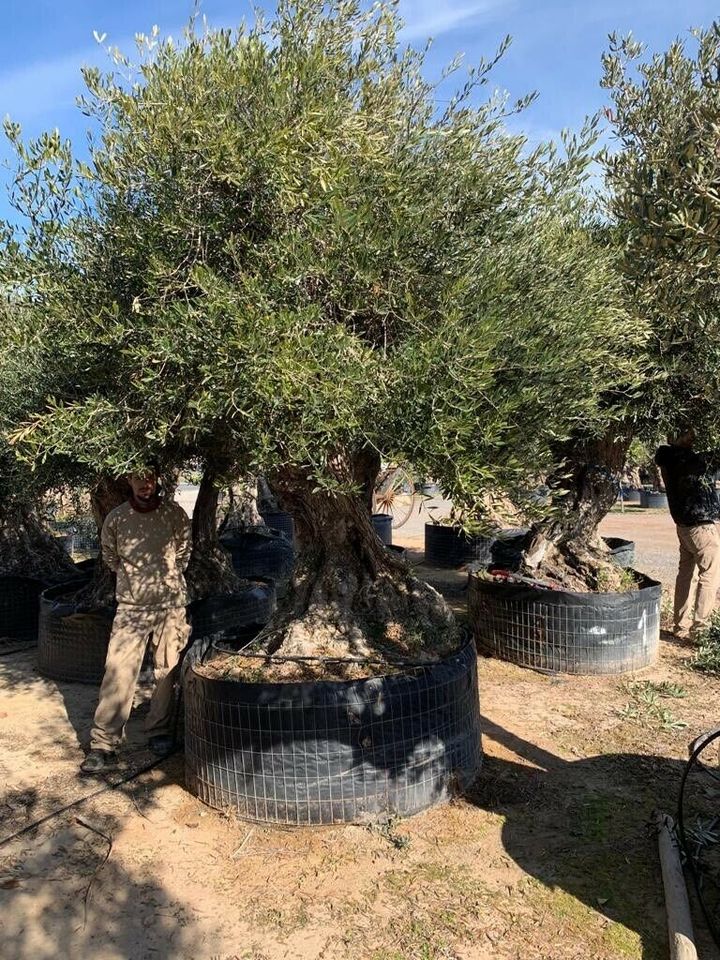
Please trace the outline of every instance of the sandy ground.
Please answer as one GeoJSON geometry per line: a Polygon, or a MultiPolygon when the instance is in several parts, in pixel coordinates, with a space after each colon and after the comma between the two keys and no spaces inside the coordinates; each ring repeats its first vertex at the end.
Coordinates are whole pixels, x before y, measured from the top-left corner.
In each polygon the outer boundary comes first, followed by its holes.
{"type": "MultiPolygon", "coordinates": [[[[96,796],[0,846],[0,955],[7,960],[84,960],[345,958],[356,960],[564,960],[611,960],[619,957],[665,960],[668,948],[655,841],[647,826],[654,808],[672,809],[688,741],[716,722],[720,683],[687,669],[689,650],[665,641],[658,664],[637,678],[575,678],[546,676],[481,657],[480,676],[486,759],[483,776],[473,794],[404,822],[290,831],[248,823],[204,807],[184,790],[181,755],[96,796]],[[665,715],[646,710],[637,681],[670,682],[682,696],[661,700],[665,715]]],[[[0,657],[0,840],[105,784],[77,776],[95,704],[97,688],[46,681],[37,675],[33,651],[0,657]]],[[[674,568],[675,535],[668,515],[629,510],[606,519],[602,532],[636,540],[639,567],[669,582],[674,568]]],[[[147,765],[141,722],[148,691],[143,686],[129,728],[125,772],[147,765]]],[[[463,574],[433,572],[459,610],[464,605],[463,574]]],[[[416,549],[422,545],[422,515],[396,533],[395,541],[416,549]]],[[[700,930],[701,958],[719,960],[700,930]]]]}

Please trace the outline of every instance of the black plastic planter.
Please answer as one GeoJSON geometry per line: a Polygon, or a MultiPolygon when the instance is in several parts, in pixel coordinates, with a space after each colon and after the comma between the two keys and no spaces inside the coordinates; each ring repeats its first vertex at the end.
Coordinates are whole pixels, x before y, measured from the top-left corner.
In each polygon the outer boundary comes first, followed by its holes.
{"type": "Polygon", "coordinates": [[[635,557],[635,542],[615,537],[603,537],[603,541],[609,549],[610,557],[616,564],[624,568],[630,568],[633,566],[635,557]]]}
{"type": "Polygon", "coordinates": [[[482,760],[476,657],[471,643],[458,653],[434,665],[391,676],[349,682],[256,683],[211,679],[200,675],[191,661],[185,680],[185,748],[187,788],[207,804],[220,809],[232,808],[242,817],[257,821],[298,825],[361,821],[388,814],[411,815],[442,801],[476,780],[482,760]]]}
{"type": "Polygon", "coordinates": [[[234,635],[236,631],[250,625],[264,626],[268,621],[275,607],[275,586],[272,580],[253,580],[246,589],[230,595],[226,594],[193,601],[188,608],[189,619],[192,626],[191,641],[210,636],[216,636],[221,639],[234,635]]]}
{"type": "Polygon", "coordinates": [[[33,644],[37,642],[38,634],[38,615],[40,594],[47,584],[35,579],[16,576],[0,576],[0,641],[3,645],[7,641],[14,643],[33,644]]]}
{"type": "Polygon", "coordinates": [[[491,561],[494,538],[483,536],[471,536],[456,528],[439,524],[425,523],[425,562],[431,566],[451,568],[456,568],[470,562],[478,562],[486,565],[491,561]]]}
{"type": "Polygon", "coordinates": [[[639,504],[641,499],[641,492],[639,489],[622,487],[619,494],[618,499],[626,503],[632,503],[639,504]]]}
{"type": "Polygon", "coordinates": [[[579,593],[539,589],[524,585],[491,581],[469,574],[469,607],[471,626],[480,651],[520,665],[549,671],[584,675],[615,674],[636,670],[651,664],[657,655],[659,640],[661,584],[643,577],[637,590],[624,593],[579,593]]]}
{"type": "Polygon", "coordinates": [[[386,544],[386,549],[395,556],[400,559],[406,559],[407,552],[406,548],[399,545],[386,544]]]}
{"type": "Polygon", "coordinates": [[[287,579],[291,575],[294,562],[294,549],[283,534],[277,531],[265,529],[234,533],[225,535],[221,538],[222,545],[231,553],[233,566],[237,574],[244,578],[265,577],[275,579],[287,579]]]}
{"type": "Polygon", "coordinates": [[[99,684],[102,680],[114,613],[111,608],[79,613],[73,599],[79,588],[78,581],[72,581],[44,590],[40,600],[38,671],[45,677],[56,680],[92,684],[99,684]]]}
{"type": "MultiPolygon", "coordinates": [[[[50,679],[98,685],[102,680],[114,613],[112,609],[78,613],[72,597],[80,587],[76,581],[63,584],[43,591],[40,602],[38,665],[39,672],[50,679]]],[[[187,609],[192,628],[191,641],[211,636],[221,639],[251,625],[259,627],[267,623],[275,604],[274,584],[266,581],[258,581],[250,584],[248,588],[235,594],[212,597],[191,603],[187,609]]]]}
{"type": "Polygon", "coordinates": [[[294,540],[294,521],[291,514],[283,512],[267,513],[262,515],[264,521],[268,528],[278,531],[283,534],[291,544],[294,540]]]}
{"type": "Polygon", "coordinates": [[[371,515],[371,520],[373,528],[375,532],[383,544],[388,545],[392,545],[392,515],[380,513],[371,515]]]}
{"type": "Polygon", "coordinates": [[[660,492],[650,492],[642,490],[644,491],[640,491],[640,505],[642,508],[667,509],[668,505],[667,494],[660,492]]]}

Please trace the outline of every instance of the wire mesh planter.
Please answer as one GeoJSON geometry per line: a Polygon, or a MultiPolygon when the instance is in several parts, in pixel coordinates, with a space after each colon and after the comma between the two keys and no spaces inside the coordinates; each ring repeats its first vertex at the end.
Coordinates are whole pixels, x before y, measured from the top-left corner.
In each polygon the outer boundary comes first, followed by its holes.
{"type": "Polygon", "coordinates": [[[290,513],[280,512],[265,513],[261,516],[268,528],[278,531],[283,534],[290,543],[294,543],[294,519],[290,513]]]}
{"type": "Polygon", "coordinates": [[[275,586],[273,581],[256,579],[249,584],[247,588],[232,594],[213,596],[194,601],[188,607],[189,620],[192,626],[191,641],[210,636],[222,638],[232,636],[239,629],[250,625],[263,626],[267,623],[275,607],[275,586]]]}
{"type": "Polygon", "coordinates": [[[18,576],[0,576],[0,648],[22,644],[36,644],[38,636],[39,597],[46,584],[36,579],[18,576]]]}
{"type": "Polygon", "coordinates": [[[568,591],[544,590],[521,584],[487,580],[470,573],[468,599],[471,627],[479,650],[519,665],[548,671],[584,675],[617,674],[646,667],[656,659],[659,645],[661,584],[642,576],[637,590],[621,593],[576,593],[568,591]]]}
{"type": "Polygon", "coordinates": [[[667,494],[660,492],[653,492],[642,490],[640,493],[640,508],[663,509],[668,509],[668,503],[667,494]]]}
{"type": "Polygon", "coordinates": [[[456,568],[470,562],[490,563],[492,547],[495,538],[491,537],[470,535],[454,527],[441,524],[425,523],[425,562],[432,566],[448,568],[456,568]]]}
{"type": "Polygon", "coordinates": [[[98,555],[100,551],[100,545],[95,522],[92,518],[83,517],[69,521],[51,521],[50,526],[57,536],[68,538],[64,544],[65,548],[71,557],[80,556],[92,557],[98,555]]]}
{"type": "Polygon", "coordinates": [[[209,678],[200,674],[191,650],[184,689],[186,778],[188,789],[211,807],[234,809],[239,816],[255,821],[299,825],[366,821],[381,814],[411,815],[449,798],[454,791],[472,784],[479,772],[482,758],[476,656],[471,643],[458,653],[432,665],[413,668],[391,676],[342,682],[253,683],[209,678]]]}
{"type": "Polygon", "coordinates": [[[46,589],[40,599],[38,669],[42,676],[55,680],[91,684],[100,684],[103,677],[114,612],[110,607],[86,612],[78,612],[74,598],[80,586],[78,582],[70,582],[46,589]]]}
{"type": "MultiPolygon", "coordinates": [[[[39,672],[48,679],[99,685],[102,681],[114,613],[114,609],[101,609],[96,611],[78,612],[73,598],[80,586],[79,582],[70,582],[45,590],[40,599],[38,666],[39,672]]],[[[249,625],[262,626],[267,622],[275,606],[274,583],[266,581],[256,581],[238,593],[212,597],[192,602],[188,607],[188,614],[192,627],[191,641],[211,636],[221,639],[249,625]]],[[[151,660],[146,652],[146,663],[151,660]]]]}

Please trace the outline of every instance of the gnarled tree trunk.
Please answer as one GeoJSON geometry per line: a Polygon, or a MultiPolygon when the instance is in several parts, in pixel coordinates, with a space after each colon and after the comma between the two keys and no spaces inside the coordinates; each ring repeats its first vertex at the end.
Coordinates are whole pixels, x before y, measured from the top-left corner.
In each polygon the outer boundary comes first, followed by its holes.
{"type": "Polygon", "coordinates": [[[193,550],[186,576],[191,599],[196,599],[233,592],[239,588],[240,580],[233,570],[230,554],[221,545],[218,534],[218,503],[220,488],[217,484],[217,471],[208,464],[203,473],[193,514],[192,523],[193,550]]]}
{"type": "MultiPolygon", "coordinates": [[[[102,607],[111,607],[115,599],[115,573],[104,563],[101,550],[95,564],[93,577],[90,583],[77,593],[76,602],[79,610],[90,610],[102,607]]],[[[130,491],[126,481],[105,476],[100,478],[90,493],[91,508],[97,529],[99,540],[104,522],[110,512],[127,500],[130,491]]]]}
{"type": "Polygon", "coordinates": [[[632,437],[629,428],[618,430],[617,426],[602,437],[568,443],[563,452],[563,467],[547,480],[549,488],[555,495],[555,512],[549,521],[534,526],[528,535],[524,557],[526,566],[532,570],[540,570],[562,581],[568,573],[582,579],[591,589],[597,586],[598,570],[607,566],[607,552],[598,533],[598,527],[615,502],[632,437]]]}
{"type": "Polygon", "coordinates": [[[28,505],[10,501],[0,506],[0,576],[22,576],[44,580],[52,580],[75,571],[74,564],[60,542],[43,525],[28,505]]]}
{"type": "MultiPolygon", "coordinates": [[[[297,538],[302,548],[287,597],[268,627],[268,649],[294,656],[426,656],[445,653],[457,646],[459,630],[445,601],[433,588],[412,576],[405,564],[388,553],[373,530],[365,501],[362,497],[315,490],[315,483],[296,469],[273,479],[285,507],[293,514],[297,538]]],[[[346,480],[353,470],[349,461],[336,461],[337,473],[346,480]]]]}

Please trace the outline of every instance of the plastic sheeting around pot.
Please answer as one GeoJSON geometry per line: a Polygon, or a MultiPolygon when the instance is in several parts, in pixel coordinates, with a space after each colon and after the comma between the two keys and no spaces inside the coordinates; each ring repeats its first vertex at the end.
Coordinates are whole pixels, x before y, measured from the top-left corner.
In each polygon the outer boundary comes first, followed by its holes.
{"type": "Polygon", "coordinates": [[[237,629],[250,625],[262,626],[267,623],[275,607],[275,587],[273,581],[257,579],[249,583],[248,587],[236,593],[213,596],[194,601],[188,607],[189,620],[192,626],[191,641],[208,636],[230,637],[237,629]]]}
{"type": "Polygon", "coordinates": [[[519,665],[556,672],[589,675],[616,674],[639,669],[652,663],[656,657],[659,644],[661,585],[643,576],[637,589],[624,593],[583,593],[538,589],[526,585],[488,580],[470,573],[468,599],[471,627],[479,650],[519,665]]]}
{"type": "Polygon", "coordinates": [[[454,527],[441,524],[425,523],[425,562],[432,566],[447,568],[456,568],[470,562],[490,563],[491,552],[495,537],[469,535],[454,527]]]}
{"type": "Polygon", "coordinates": [[[221,536],[221,543],[230,552],[235,573],[244,578],[265,577],[276,579],[286,579],[290,577],[294,563],[294,548],[282,533],[264,528],[260,528],[244,532],[233,532],[221,536]]]}
{"type": "MultiPolygon", "coordinates": [[[[113,609],[79,612],[73,597],[81,585],[77,582],[69,582],[44,591],[40,600],[40,615],[38,661],[39,672],[50,679],[99,685],[102,681],[114,613],[113,609]]],[[[264,626],[271,614],[275,603],[274,583],[266,581],[256,581],[237,593],[211,597],[194,602],[188,606],[188,616],[192,626],[191,641],[210,636],[222,638],[250,625],[264,626]]]]}
{"type": "Polygon", "coordinates": [[[294,520],[291,514],[284,512],[270,512],[262,514],[262,518],[269,529],[275,530],[283,534],[290,543],[294,543],[294,520]]]}
{"type": "Polygon", "coordinates": [[[241,816],[252,820],[298,825],[361,821],[388,814],[411,815],[449,798],[455,791],[471,784],[479,773],[482,758],[476,656],[471,643],[439,663],[411,669],[402,674],[343,682],[252,683],[208,678],[199,673],[192,648],[184,686],[186,779],[189,790],[209,805],[221,809],[232,808],[241,816]]]}
{"type": "Polygon", "coordinates": [[[603,540],[609,550],[611,559],[619,566],[626,568],[630,568],[633,566],[635,557],[635,542],[615,537],[603,537],[603,540]]]}
{"type": "Polygon", "coordinates": [[[38,634],[39,596],[48,583],[37,579],[18,576],[0,576],[0,645],[33,644],[37,642],[38,634]]]}
{"type": "Polygon", "coordinates": [[[38,671],[44,676],[55,680],[99,685],[102,679],[115,609],[106,608],[85,612],[78,611],[74,598],[81,584],[71,581],[45,590],[40,600],[39,642],[38,649],[38,671]]]}

